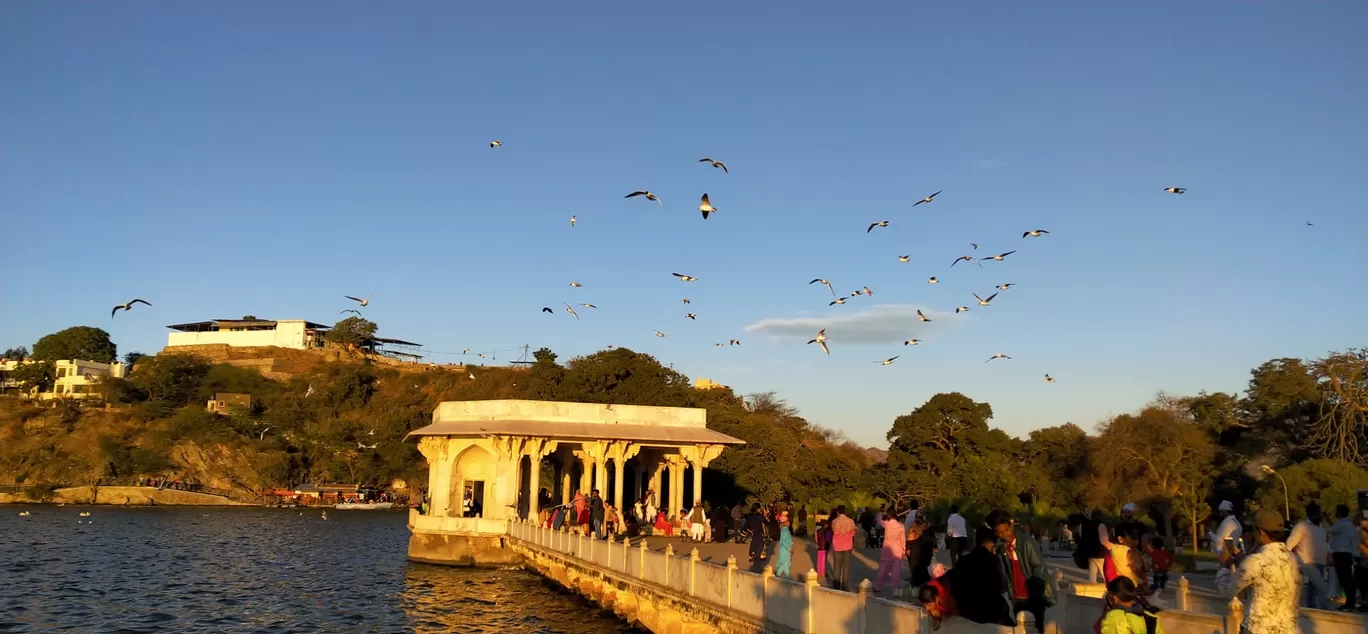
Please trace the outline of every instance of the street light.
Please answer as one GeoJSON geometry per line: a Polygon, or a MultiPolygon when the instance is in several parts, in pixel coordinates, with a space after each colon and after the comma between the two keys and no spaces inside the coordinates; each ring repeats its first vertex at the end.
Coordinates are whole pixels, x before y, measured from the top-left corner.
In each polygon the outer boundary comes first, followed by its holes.
{"type": "Polygon", "coordinates": [[[1266,474],[1275,475],[1281,481],[1284,494],[1284,498],[1285,520],[1290,522],[1290,505],[1288,499],[1288,491],[1285,479],[1272,468],[1266,464],[1261,466],[1261,471],[1266,474]]]}

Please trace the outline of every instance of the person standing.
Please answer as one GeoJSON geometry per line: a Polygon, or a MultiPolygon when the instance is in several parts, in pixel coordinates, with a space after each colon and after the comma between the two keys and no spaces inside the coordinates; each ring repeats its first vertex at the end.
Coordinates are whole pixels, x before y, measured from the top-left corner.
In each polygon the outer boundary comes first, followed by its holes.
{"type": "Polygon", "coordinates": [[[1095,509],[1089,514],[1085,514],[1079,533],[1078,548],[1075,554],[1075,562],[1082,567],[1083,560],[1087,559],[1088,583],[1096,583],[1099,578],[1105,579],[1105,557],[1111,547],[1110,536],[1105,525],[1102,521],[1102,510],[1095,509]]]}
{"type": "Polygon", "coordinates": [[[874,590],[876,594],[880,593],[886,581],[891,581],[892,586],[895,590],[901,586],[902,579],[901,574],[902,560],[907,551],[907,544],[904,538],[904,528],[901,522],[894,517],[886,515],[883,526],[884,538],[879,564],[874,585],[874,590]]]}
{"type": "Polygon", "coordinates": [[[778,514],[777,520],[780,527],[779,539],[777,540],[774,572],[775,576],[786,579],[791,576],[791,553],[793,546],[793,538],[789,523],[789,515],[787,511],[781,510],[778,514]]]}
{"type": "Polygon", "coordinates": [[[1301,581],[1295,559],[1283,542],[1285,534],[1282,515],[1268,508],[1257,511],[1254,520],[1256,550],[1241,562],[1235,574],[1232,586],[1235,595],[1252,586],[1252,598],[1246,611],[1246,627],[1249,632],[1261,634],[1295,634],[1299,633],[1297,595],[1301,581]]]}
{"type": "Polygon", "coordinates": [[[919,515],[919,502],[913,498],[909,503],[909,509],[903,521],[904,529],[904,534],[910,534],[911,528],[916,522],[919,515]]]}
{"type": "Polygon", "coordinates": [[[905,536],[907,541],[905,552],[910,572],[910,584],[915,587],[921,587],[931,580],[932,576],[930,570],[937,544],[936,538],[925,515],[920,515],[918,521],[913,524],[912,531],[905,536]]]}
{"type": "Polygon", "coordinates": [[[814,535],[817,552],[816,570],[819,578],[826,578],[826,563],[829,551],[830,545],[831,532],[827,520],[818,520],[815,528],[814,535]]]}
{"type": "Polygon", "coordinates": [[[654,500],[654,491],[648,491],[648,495],[644,500],[644,508],[645,512],[643,526],[647,526],[652,527],[651,533],[654,533],[654,525],[657,520],[658,510],[654,500]]]}
{"type": "Polygon", "coordinates": [[[1303,583],[1303,606],[1315,609],[1329,609],[1328,589],[1324,579],[1325,563],[1329,558],[1329,551],[1326,532],[1322,524],[1322,512],[1318,504],[1312,502],[1305,507],[1305,518],[1294,527],[1287,541],[1287,548],[1296,556],[1303,583]]]}
{"type": "Polygon", "coordinates": [[[1328,530],[1332,560],[1338,581],[1345,594],[1345,602],[1340,611],[1351,612],[1355,610],[1357,605],[1357,585],[1354,575],[1354,559],[1359,550],[1360,540],[1356,529],[1349,519],[1349,506],[1341,504],[1336,507],[1336,522],[1328,530]]]}
{"type": "Polygon", "coordinates": [[[959,560],[954,569],[946,575],[953,578],[950,590],[960,616],[976,623],[985,623],[1012,626],[1011,607],[1005,595],[1008,585],[1001,558],[994,553],[998,537],[994,530],[986,526],[978,526],[975,532],[975,546],[959,560]]]}
{"type": "Polygon", "coordinates": [[[593,489],[589,503],[590,518],[593,534],[599,538],[603,538],[603,533],[605,512],[604,503],[601,497],[599,489],[593,489]]]}
{"type": "Polygon", "coordinates": [[[849,574],[850,562],[856,529],[855,522],[845,514],[845,508],[842,504],[835,509],[835,517],[832,521],[832,552],[831,559],[833,588],[844,591],[849,591],[849,574]]]}
{"type": "Polygon", "coordinates": [[[1055,588],[1039,546],[1035,539],[1014,526],[1010,514],[1004,510],[994,510],[986,521],[993,529],[999,540],[994,551],[1002,558],[1009,582],[1008,589],[1015,610],[1030,612],[1034,617],[1037,630],[1043,633],[1045,628],[1044,616],[1046,608],[1055,602],[1055,588]]]}
{"type": "Polygon", "coordinates": [[[960,514],[958,505],[950,505],[950,515],[947,521],[947,547],[950,553],[951,567],[955,565],[967,546],[968,536],[965,518],[960,514]]]}
{"type": "Polygon", "coordinates": [[[695,542],[704,542],[706,514],[701,500],[696,500],[692,508],[689,513],[689,520],[690,524],[689,533],[691,539],[695,542]]]}
{"type": "Polygon", "coordinates": [[[807,528],[808,514],[805,505],[801,505],[796,514],[796,525],[794,531],[795,536],[802,537],[807,535],[807,528]]]}
{"type": "Polygon", "coordinates": [[[765,557],[765,526],[766,522],[759,503],[752,504],[751,513],[744,518],[742,530],[749,532],[750,539],[748,552],[752,570],[758,572],[765,557]]]}

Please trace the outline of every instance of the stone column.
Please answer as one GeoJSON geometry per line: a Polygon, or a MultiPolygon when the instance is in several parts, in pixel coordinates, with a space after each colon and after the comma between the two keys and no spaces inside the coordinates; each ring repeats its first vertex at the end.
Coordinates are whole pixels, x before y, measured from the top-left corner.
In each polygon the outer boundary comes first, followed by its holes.
{"type": "Polygon", "coordinates": [[[490,519],[505,519],[516,516],[520,465],[527,439],[521,437],[501,436],[493,438],[497,456],[495,467],[494,482],[492,488],[487,486],[486,501],[484,506],[483,517],[490,519]]]}
{"type": "Polygon", "coordinates": [[[634,489],[628,502],[634,503],[643,496],[647,487],[645,486],[646,474],[646,469],[639,463],[634,469],[635,478],[634,479],[634,489]]]}
{"type": "Polygon", "coordinates": [[[573,455],[568,453],[562,456],[561,465],[561,481],[562,485],[561,494],[561,503],[566,504],[571,501],[572,489],[572,484],[571,475],[573,468],[573,455]]]}
{"type": "Polygon", "coordinates": [[[596,473],[594,487],[600,491],[600,496],[603,497],[607,495],[607,458],[597,460],[596,469],[596,473]]]}
{"type": "Polygon", "coordinates": [[[624,506],[623,497],[624,460],[620,457],[614,459],[614,472],[615,478],[613,490],[613,504],[617,506],[620,512],[631,506],[629,504],[624,506]]]}
{"type": "Polygon", "coordinates": [[[676,516],[683,506],[683,484],[684,480],[683,469],[685,462],[675,457],[670,463],[671,491],[671,502],[669,512],[671,516],[676,516]]]}
{"type": "Polygon", "coordinates": [[[419,439],[418,448],[429,464],[429,480],[428,484],[429,506],[429,516],[445,516],[450,504],[450,481],[455,456],[449,455],[449,439],[444,437],[433,437],[429,436],[419,439]]]}
{"type": "Polygon", "coordinates": [[[662,490],[662,473],[663,463],[657,460],[651,468],[651,472],[649,489],[654,492],[652,501],[658,508],[661,504],[660,494],[662,490]]]}
{"type": "Polygon", "coordinates": [[[536,451],[530,457],[529,484],[528,488],[529,492],[528,518],[534,518],[538,517],[540,500],[541,463],[542,459],[540,451],[536,451]]]}
{"type": "Polygon", "coordinates": [[[690,502],[704,499],[702,488],[702,483],[703,465],[699,462],[692,463],[693,477],[693,500],[690,502]]]}

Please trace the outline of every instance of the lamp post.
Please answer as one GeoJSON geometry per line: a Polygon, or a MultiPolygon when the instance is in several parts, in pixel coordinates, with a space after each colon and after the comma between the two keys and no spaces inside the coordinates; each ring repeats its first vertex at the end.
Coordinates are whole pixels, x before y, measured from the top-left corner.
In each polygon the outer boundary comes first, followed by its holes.
{"type": "Polygon", "coordinates": [[[1288,492],[1287,485],[1284,478],[1271,467],[1265,464],[1261,466],[1261,471],[1266,474],[1275,475],[1280,481],[1282,485],[1284,496],[1285,521],[1290,521],[1290,505],[1288,499],[1288,492]]]}

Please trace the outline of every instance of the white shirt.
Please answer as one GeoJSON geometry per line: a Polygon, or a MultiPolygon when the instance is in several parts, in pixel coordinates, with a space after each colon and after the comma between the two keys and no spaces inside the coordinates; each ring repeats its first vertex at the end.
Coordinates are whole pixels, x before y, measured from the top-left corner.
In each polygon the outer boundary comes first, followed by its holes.
{"type": "Polygon", "coordinates": [[[919,511],[915,510],[910,510],[905,518],[904,523],[905,530],[909,533],[911,532],[911,527],[915,522],[919,511]]]}
{"type": "Polygon", "coordinates": [[[1240,523],[1234,514],[1227,516],[1219,526],[1217,531],[1213,536],[1211,547],[1213,553],[1220,556],[1224,549],[1224,543],[1227,538],[1231,539],[1238,543],[1242,535],[1242,528],[1240,523]]]}
{"type": "Polygon", "coordinates": [[[1325,564],[1328,558],[1329,545],[1327,541],[1325,528],[1319,525],[1303,520],[1294,527],[1286,543],[1287,547],[1297,558],[1300,564],[1325,564]]]}
{"type": "Polygon", "coordinates": [[[1253,596],[1246,612],[1248,617],[1245,622],[1248,631],[1260,634],[1298,634],[1298,604],[1301,576],[1294,559],[1284,543],[1275,542],[1264,545],[1244,560],[1236,573],[1231,592],[1237,594],[1245,588],[1253,586],[1253,596]]]}
{"type": "Polygon", "coordinates": [[[947,536],[954,538],[968,538],[965,519],[958,513],[952,513],[947,520],[947,536]]]}

